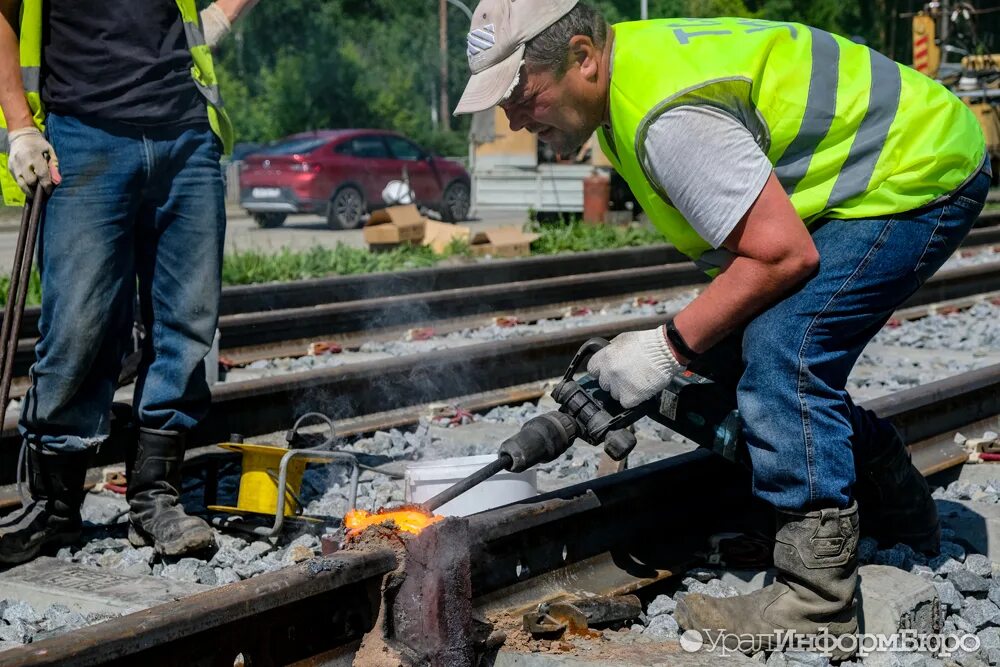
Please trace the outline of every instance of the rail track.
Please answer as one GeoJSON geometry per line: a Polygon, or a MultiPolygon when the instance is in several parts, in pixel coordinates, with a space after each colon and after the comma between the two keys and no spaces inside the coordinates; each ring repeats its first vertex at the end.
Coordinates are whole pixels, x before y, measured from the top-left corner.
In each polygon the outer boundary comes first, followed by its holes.
{"type": "MultiPolygon", "coordinates": [[[[550,598],[586,592],[603,595],[630,593],[685,571],[709,535],[722,531],[743,531],[758,525],[762,514],[750,498],[747,472],[701,449],[550,493],[536,499],[474,515],[466,520],[470,552],[472,604],[486,616],[521,613],[550,598]],[[670,525],[670,532],[650,527],[670,525]]],[[[383,577],[399,565],[395,551],[376,548],[324,556],[295,566],[0,653],[0,665],[220,665],[349,664],[359,637],[375,624],[383,577]]],[[[1000,364],[866,402],[865,406],[895,421],[912,447],[916,465],[927,475],[964,462],[964,452],[949,442],[952,430],[1000,413],[1000,364]]]]}
{"type": "MultiPolygon", "coordinates": [[[[500,261],[381,274],[336,277],[287,283],[224,288],[220,321],[220,348],[240,363],[270,356],[302,355],[307,341],[322,337],[338,337],[349,344],[377,332],[402,327],[471,318],[501,311],[533,318],[545,306],[695,286],[708,282],[706,276],[675,249],[667,245],[500,261]]],[[[914,305],[1000,289],[1000,274],[990,264],[944,271],[935,276],[914,305]]],[[[25,312],[22,337],[15,358],[15,374],[24,377],[33,361],[40,309],[32,308],[25,312]]],[[[1000,226],[973,229],[964,243],[967,248],[1000,243],[1000,226]]]]}
{"type": "MultiPolygon", "coordinates": [[[[582,342],[592,337],[611,338],[624,331],[656,327],[664,320],[664,315],[631,318],[526,337],[466,345],[464,347],[299,372],[291,374],[215,385],[210,412],[191,437],[192,447],[228,440],[233,433],[250,436],[281,431],[306,411],[320,411],[337,420],[360,414],[372,414],[460,396],[489,392],[559,376],[582,342]]],[[[1000,273],[990,264],[940,271],[904,305],[908,309],[1000,290],[1000,273]]],[[[14,415],[9,417],[0,436],[0,484],[13,482],[19,442],[14,415]]],[[[99,454],[99,464],[122,461],[124,448],[119,421],[113,420],[111,437],[99,454]]],[[[639,271],[688,270],[689,265],[672,265],[639,271]]],[[[288,328],[288,317],[276,318],[288,328]]]]}
{"type": "MultiPolygon", "coordinates": [[[[685,571],[710,533],[743,530],[759,521],[745,472],[700,450],[543,495],[532,501],[476,515],[468,520],[473,603],[482,614],[520,613],[545,600],[582,591],[605,595],[632,592],[685,571]],[[650,525],[672,525],[670,542],[650,540],[650,525]],[[721,523],[722,507],[746,507],[748,511],[729,523],[721,523]]],[[[239,655],[245,664],[350,664],[359,637],[376,622],[382,578],[399,564],[393,551],[379,550],[339,553],[1,653],[0,665],[233,665],[239,655]]],[[[532,399],[541,392],[523,384],[559,375],[583,339],[658,324],[662,315],[489,344],[217,386],[211,415],[198,435],[199,442],[226,440],[231,432],[250,434],[278,431],[313,406],[329,410],[331,398],[349,397],[344,416],[395,410],[375,418],[350,420],[356,432],[414,418],[405,408],[431,400],[480,392],[482,406],[532,399]]],[[[1000,364],[863,403],[895,421],[912,447],[915,463],[926,475],[945,471],[965,460],[965,453],[950,442],[952,431],[1000,414],[1000,364]]],[[[916,298],[897,317],[917,317],[935,309],[942,295],[969,303],[981,278],[968,266],[916,298]]],[[[12,472],[16,440],[10,422],[0,443],[0,469],[12,472]]],[[[113,442],[101,452],[109,462],[122,459],[113,442]]]]}

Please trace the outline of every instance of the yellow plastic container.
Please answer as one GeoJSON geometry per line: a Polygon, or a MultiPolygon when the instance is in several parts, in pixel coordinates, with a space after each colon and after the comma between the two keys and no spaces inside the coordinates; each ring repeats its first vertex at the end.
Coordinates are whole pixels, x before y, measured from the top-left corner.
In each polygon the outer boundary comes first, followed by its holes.
{"type": "MultiPolygon", "coordinates": [[[[250,512],[274,516],[277,510],[279,468],[282,457],[290,451],[283,447],[241,443],[222,443],[221,447],[241,453],[242,457],[242,470],[237,504],[237,508],[217,507],[210,508],[232,512],[250,512]]],[[[297,502],[295,498],[300,494],[302,478],[309,459],[303,458],[295,458],[288,463],[286,480],[284,516],[292,516],[296,514],[297,502]]]]}

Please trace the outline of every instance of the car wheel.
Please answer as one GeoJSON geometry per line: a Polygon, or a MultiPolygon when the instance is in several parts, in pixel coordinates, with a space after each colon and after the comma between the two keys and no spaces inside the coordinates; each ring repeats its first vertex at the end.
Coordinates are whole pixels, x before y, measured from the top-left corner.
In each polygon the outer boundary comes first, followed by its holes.
{"type": "Polygon", "coordinates": [[[440,213],[443,219],[449,222],[456,222],[468,219],[470,207],[470,189],[467,183],[460,181],[455,181],[448,186],[444,193],[442,205],[440,213]]]}
{"type": "Polygon", "coordinates": [[[282,213],[255,213],[252,217],[259,227],[267,229],[277,228],[281,226],[287,217],[287,215],[282,213]]]}
{"type": "Polygon", "coordinates": [[[332,229],[356,229],[362,226],[363,215],[366,209],[363,195],[356,187],[346,186],[336,192],[330,203],[328,211],[328,226],[332,229]]]}

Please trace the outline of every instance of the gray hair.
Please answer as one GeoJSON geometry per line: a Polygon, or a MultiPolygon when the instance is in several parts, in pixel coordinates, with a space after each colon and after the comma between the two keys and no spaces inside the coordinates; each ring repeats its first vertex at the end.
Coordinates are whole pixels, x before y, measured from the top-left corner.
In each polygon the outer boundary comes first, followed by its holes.
{"type": "Polygon", "coordinates": [[[558,79],[566,73],[568,67],[569,43],[573,36],[582,35],[589,37],[598,48],[603,48],[607,38],[608,24],[600,12],[581,2],[551,26],[526,43],[524,58],[526,66],[552,71],[558,79]]]}

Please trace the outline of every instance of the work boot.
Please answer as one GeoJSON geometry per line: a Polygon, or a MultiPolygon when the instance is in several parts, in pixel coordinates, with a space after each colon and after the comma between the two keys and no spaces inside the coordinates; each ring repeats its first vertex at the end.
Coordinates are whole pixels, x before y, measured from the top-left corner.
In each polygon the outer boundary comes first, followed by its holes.
{"type": "Polygon", "coordinates": [[[857,503],[845,510],[826,509],[805,513],[778,512],[778,526],[773,554],[777,573],[775,583],[753,593],[727,598],[714,598],[698,594],[689,594],[678,603],[675,617],[682,629],[698,631],[707,647],[719,642],[731,649],[752,653],[762,650],[813,648],[806,644],[781,644],[806,634],[816,636],[817,650],[827,652],[833,661],[847,659],[856,652],[856,639],[836,643],[835,638],[856,633],[858,628],[855,600],[859,523],[857,503]]]}
{"type": "Polygon", "coordinates": [[[74,543],[81,537],[81,520],[80,509],[84,495],[83,487],[92,451],[56,453],[41,451],[29,444],[27,448],[28,482],[32,501],[17,511],[0,519],[0,564],[19,564],[33,559],[44,549],[63,547],[74,543]]]}
{"type": "Polygon", "coordinates": [[[878,453],[868,461],[856,461],[857,480],[853,489],[862,518],[863,534],[877,540],[880,546],[888,548],[900,542],[933,557],[939,553],[941,533],[937,507],[926,480],[911,462],[911,456],[898,431],[886,421],[878,453]]]}
{"type": "Polygon", "coordinates": [[[140,428],[134,446],[126,461],[127,490],[126,497],[130,506],[129,542],[136,547],[152,545],[158,553],[169,556],[176,556],[205,550],[215,546],[214,532],[203,519],[187,515],[179,502],[181,486],[181,470],[185,449],[185,437],[178,432],[140,428]]]}

